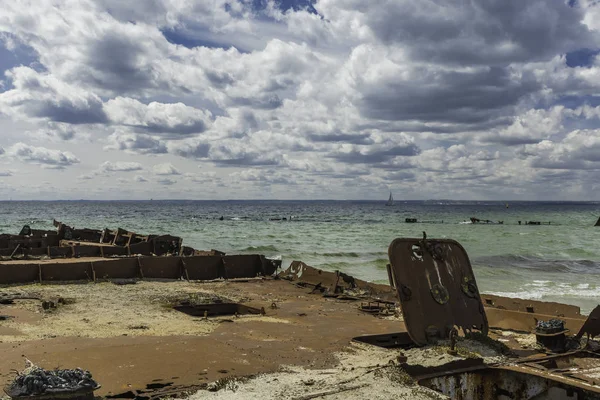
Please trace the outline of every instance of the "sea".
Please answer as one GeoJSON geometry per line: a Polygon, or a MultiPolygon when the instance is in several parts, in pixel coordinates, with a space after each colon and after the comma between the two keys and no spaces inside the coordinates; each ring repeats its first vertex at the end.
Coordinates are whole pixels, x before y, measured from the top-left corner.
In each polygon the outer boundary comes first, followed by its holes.
{"type": "Polygon", "coordinates": [[[53,219],[81,228],[121,228],[142,233],[171,234],[183,237],[185,245],[204,250],[215,249],[231,254],[257,253],[281,259],[285,268],[294,260],[300,260],[312,266],[331,271],[338,270],[369,281],[387,283],[387,248],[395,238],[421,238],[424,231],[428,238],[449,238],[460,242],[468,253],[481,292],[526,299],[561,302],[580,306],[582,313],[589,313],[600,301],[600,227],[593,226],[600,216],[600,202],[512,202],[435,200],[427,201],[397,201],[390,207],[384,201],[195,201],[191,200],[171,201],[0,201],[0,233],[18,233],[26,223],[35,229],[53,229],[53,219]],[[470,224],[471,217],[482,220],[503,221],[503,224],[470,224]],[[539,221],[541,225],[525,225],[526,221],[539,221]],[[418,223],[405,223],[406,218],[416,218],[418,223]]]}

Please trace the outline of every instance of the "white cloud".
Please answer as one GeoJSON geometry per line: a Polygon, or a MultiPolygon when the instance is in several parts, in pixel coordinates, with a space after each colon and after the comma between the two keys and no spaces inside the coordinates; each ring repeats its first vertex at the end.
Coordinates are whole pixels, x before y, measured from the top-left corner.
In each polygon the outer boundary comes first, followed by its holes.
{"type": "Polygon", "coordinates": [[[136,162],[120,162],[122,161],[114,162],[106,161],[99,166],[99,170],[106,172],[125,172],[138,171],[143,169],[143,167],[140,163],[136,162]]]}
{"type": "Polygon", "coordinates": [[[170,163],[164,163],[162,164],[158,164],[153,166],[153,170],[154,174],[159,175],[181,175],[181,172],[170,163]]]}
{"type": "Polygon", "coordinates": [[[152,102],[147,105],[142,103],[137,100],[129,98],[118,97],[109,101],[104,104],[104,110],[113,123],[137,128],[144,132],[152,133],[163,136],[183,137],[203,132],[211,125],[211,116],[210,112],[206,112],[186,105],[182,103],[168,104],[152,102]]]}
{"type": "Polygon", "coordinates": [[[600,126],[600,32],[598,4],[591,0],[579,0],[574,8],[562,1],[489,0],[484,2],[383,0],[379,3],[354,0],[319,0],[310,6],[281,9],[288,2],[231,0],[151,0],[136,3],[113,0],[7,0],[0,15],[0,47],[13,57],[0,63],[0,147],[16,168],[63,168],[62,176],[29,174],[23,190],[32,194],[46,180],[67,196],[193,197],[202,194],[226,199],[240,193],[250,196],[377,198],[390,187],[402,184],[404,193],[413,198],[446,197],[474,198],[513,195],[524,199],[545,196],[553,179],[583,198],[599,198],[592,185],[598,162],[595,157],[600,126]],[[279,189],[282,184],[297,189],[294,194],[279,189]],[[159,185],[130,185],[151,180],[159,185]]]}
{"type": "Polygon", "coordinates": [[[48,168],[52,168],[61,169],[81,162],[75,155],[69,152],[32,146],[21,142],[19,142],[10,147],[6,154],[20,161],[36,164],[39,164],[48,168]]]}

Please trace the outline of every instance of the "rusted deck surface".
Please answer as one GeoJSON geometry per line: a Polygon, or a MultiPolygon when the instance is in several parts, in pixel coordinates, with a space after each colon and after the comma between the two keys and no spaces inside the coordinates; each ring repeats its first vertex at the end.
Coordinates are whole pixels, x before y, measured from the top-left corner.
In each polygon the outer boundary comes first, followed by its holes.
{"type": "MultiPolygon", "coordinates": [[[[293,268],[280,275],[290,279],[259,278],[236,281],[199,282],[185,281],[139,281],[134,284],[115,284],[110,282],[58,284],[35,284],[0,288],[0,301],[5,294],[16,298],[13,304],[0,304],[0,314],[13,318],[0,321],[0,387],[14,378],[13,370],[22,370],[25,357],[47,369],[80,367],[90,370],[102,387],[97,394],[102,396],[146,389],[148,385],[170,384],[178,388],[194,388],[227,377],[244,377],[279,371],[283,365],[313,369],[316,375],[335,366],[338,381],[345,382],[348,378],[343,371],[353,371],[357,362],[365,353],[358,353],[355,360],[340,367],[340,353],[356,351],[351,344],[352,338],[366,334],[378,334],[405,331],[401,309],[376,315],[359,310],[366,297],[379,298],[384,305],[393,300],[391,287],[384,285],[374,285],[343,275],[314,269],[303,264],[293,264],[293,268]],[[202,304],[206,302],[234,302],[266,311],[263,315],[196,317],[173,310],[174,303],[192,300],[202,304]],[[41,300],[51,301],[56,307],[44,311],[41,300]],[[344,290],[337,295],[336,286],[344,286],[344,290]]],[[[490,326],[490,336],[525,356],[538,352],[533,333],[536,319],[547,319],[560,316],[573,332],[577,332],[586,320],[577,307],[556,303],[548,303],[481,295],[490,326]]],[[[411,364],[421,365],[454,361],[462,356],[449,356],[442,346],[428,347],[404,352],[411,364]]],[[[372,368],[396,359],[400,351],[387,349],[368,360],[372,368]]],[[[379,385],[357,377],[366,389],[379,385]]],[[[406,398],[429,398],[415,396],[411,388],[406,398]]],[[[353,398],[363,398],[369,391],[357,393],[353,398]]],[[[489,350],[474,348],[482,355],[489,350]]],[[[383,385],[398,384],[385,379],[383,385]]]]}
{"type": "Polygon", "coordinates": [[[176,385],[197,385],[231,375],[242,376],[277,370],[280,365],[298,365],[320,368],[336,363],[332,354],[345,348],[354,336],[402,330],[404,325],[398,317],[378,318],[358,310],[359,302],[327,298],[309,293],[308,288],[300,288],[287,281],[270,279],[245,282],[194,283],[180,282],[142,282],[135,285],[118,286],[109,283],[73,285],[34,285],[6,288],[3,292],[29,291],[52,297],[62,294],[75,302],[47,314],[37,308],[32,301],[19,300],[13,305],[0,305],[0,314],[16,316],[13,320],[0,322],[0,351],[3,361],[0,365],[0,386],[5,384],[12,378],[11,371],[23,369],[23,355],[45,368],[80,366],[93,372],[94,378],[103,385],[98,394],[118,393],[133,389],[142,389],[152,382],[172,382],[176,385]],[[265,307],[266,316],[215,317],[207,320],[192,317],[167,308],[164,303],[150,295],[158,292],[164,297],[200,292],[204,294],[214,293],[258,308],[265,307]],[[173,319],[179,320],[186,335],[177,335],[167,329],[173,319]],[[122,306],[135,307],[140,300],[139,316],[131,312],[123,322],[122,306]],[[104,330],[96,323],[95,318],[105,325],[104,330]],[[117,290],[123,292],[123,297],[113,293],[117,290]],[[60,327],[51,320],[61,320],[60,327]],[[74,329],[65,326],[70,320],[74,329]],[[151,303],[141,309],[142,302],[151,303]],[[113,291],[105,297],[100,293],[113,291]],[[277,308],[271,308],[273,302],[277,308]]]}

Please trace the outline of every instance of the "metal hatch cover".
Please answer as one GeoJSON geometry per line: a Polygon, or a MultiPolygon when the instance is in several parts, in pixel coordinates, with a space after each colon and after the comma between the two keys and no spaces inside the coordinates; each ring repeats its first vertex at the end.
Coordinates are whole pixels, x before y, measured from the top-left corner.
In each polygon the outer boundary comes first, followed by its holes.
{"type": "Polygon", "coordinates": [[[412,340],[419,346],[434,342],[438,339],[448,339],[452,327],[461,328],[465,334],[477,329],[486,336],[488,331],[488,322],[468,256],[465,250],[458,242],[448,239],[427,239],[425,233],[423,239],[398,238],[391,243],[388,250],[389,259],[388,272],[391,286],[396,288],[401,304],[406,328],[412,340]]]}

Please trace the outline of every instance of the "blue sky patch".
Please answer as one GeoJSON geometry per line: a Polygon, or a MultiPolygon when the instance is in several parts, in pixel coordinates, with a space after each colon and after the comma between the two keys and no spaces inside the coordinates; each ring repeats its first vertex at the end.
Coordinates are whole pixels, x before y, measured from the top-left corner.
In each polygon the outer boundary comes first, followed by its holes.
{"type": "Polygon", "coordinates": [[[600,53],[599,49],[594,49],[583,48],[566,54],[566,62],[567,66],[574,68],[575,67],[590,67],[594,62],[595,57],[600,53]]]}
{"type": "Polygon", "coordinates": [[[172,44],[181,45],[187,48],[201,47],[229,49],[233,45],[225,42],[219,42],[211,40],[207,38],[200,37],[200,35],[196,32],[192,35],[181,30],[173,29],[161,29],[161,31],[166,40],[172,44]]]}
{"type": "Polygon", "coordinates": [[[563,96],[558,98],[555,103],[557,105],[562,105],[567,108],[574,109],[581,106],[586,105],[590,105],[588,106],[595,107],[600,106],[600,96],[595,96],[590,95],[586,96],[563,96]]]}
{"type": "MultiPolygon", "coordinates": [[[[286,11],[290,9],[297,11],[305,9],[311,13],[317,14],[317,12],[313,5],[316,2],[313,0],[276,0],[275,3],[281,11],[286,11]]],[[[267,0],[252,0],[252,6],[254,10],[259,11],[264,10],[267,4],[267,0]]]]}

